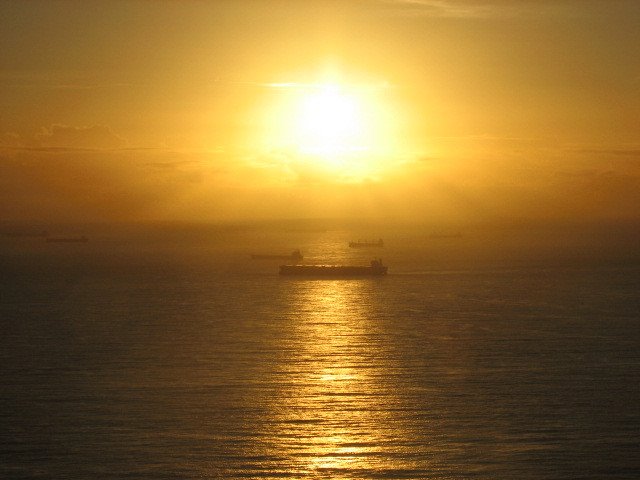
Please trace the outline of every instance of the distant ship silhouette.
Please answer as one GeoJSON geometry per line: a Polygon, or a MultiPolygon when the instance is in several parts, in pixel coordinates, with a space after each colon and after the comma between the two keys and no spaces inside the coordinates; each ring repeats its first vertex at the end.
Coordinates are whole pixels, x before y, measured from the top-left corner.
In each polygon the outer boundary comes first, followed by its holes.
{"type": "Polygon", "coordinates": [[[335,265],[280,265],[279,275],[300,276],[331,277],[377,276],[386,275],[388,267],[382,264],[381,259],[373,259],[369,266],[335,265]]]}

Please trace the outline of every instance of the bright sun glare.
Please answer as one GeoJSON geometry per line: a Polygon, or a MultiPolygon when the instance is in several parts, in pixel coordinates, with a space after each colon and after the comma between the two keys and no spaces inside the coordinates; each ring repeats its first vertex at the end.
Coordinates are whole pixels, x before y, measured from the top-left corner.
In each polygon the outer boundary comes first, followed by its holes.
{"type": "Polygon", "coordinates": [[[271,151],[286,151],[292,154],[289,158],[300,167],[318,174],[326,174],[339,181],[357,181],[378,177],[391,166],[388,159],[397,153],[394,142],[398,117],[391,112],[386,84],[359,84],[328,82],[324,83],[278,83],[269,85],[277,95],[272,96],[272,104],[261,111],[264,119],[265,147],[271,151]]]}
{"type": "Polygon", "coordinates": [[[364,121],[360,105],[354,96],[343,92],[337,85],[324,85],[319,90],[308,94],[302,99],[297,116],[297,141],[299,149],[306,153],[318,154],[329,158],[363,148],[364,121]]]}

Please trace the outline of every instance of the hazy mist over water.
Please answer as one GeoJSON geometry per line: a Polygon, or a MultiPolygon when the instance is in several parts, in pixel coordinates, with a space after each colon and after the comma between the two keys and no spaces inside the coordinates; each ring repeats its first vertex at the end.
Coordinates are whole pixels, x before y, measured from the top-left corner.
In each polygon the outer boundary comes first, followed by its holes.
{"type": "Polygon", "coordinates": [[[640,193],[640,2],[636,0],[477,0],[155,1],[3,0],[0,9],[0,479],[394,478],[399,479],[640,479],[640,193]],[[297,273],[384,273],[388,275],[313,279],[297,273]],[[278,269],[299,250],[307,267],[278,269]],[[349,241],[385,242],[377,248],[350,248],[349,241]]]}
{"type": "Polygon", "coordinates": [[[50,236],[88,236],[87,244],[46,243],[44,236],[0,236],[0,315],[3,333],[0,337],[0,453],[0,477],[23,478],[637,478],[640,471],[640,328],[640,256],[636,226],[540,228],[417,227],[341,221],[293,221],[221,226],[45,226],[50,236]],[[367,264],[372,257],[381,257],[390,270],[386,277],[330,280],[281,278],[277,273],[280,261],[255,261],[250,254],[288,254],[299,247],[306,263],[367,264]],[[384,238],[384,249],[349,249],[350,240],[384,238]]]}

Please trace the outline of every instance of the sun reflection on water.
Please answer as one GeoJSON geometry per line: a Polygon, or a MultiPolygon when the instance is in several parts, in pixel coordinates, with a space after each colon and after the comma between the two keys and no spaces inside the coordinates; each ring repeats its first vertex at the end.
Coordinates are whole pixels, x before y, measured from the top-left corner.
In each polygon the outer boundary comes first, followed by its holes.
{"type": "Polygon", "coordinates": [[[290,346],[281,364],[282,387],[274,399],[273,407],[275,416],[273,436],[280,439],[287,452],[290,470],[306,475],[321,471],[339,476],[359,472],[393,468],[382,447],[390,437],[399,434],[392,427],[388,406],[394,403],[393,394],[383,381],[385,356],[382,347],[376,344],[375,330],[379,327],[371,323],[373,305],[369,298],[379,287],[374,281],[324,280],[320,281],[299,281],[294,284],[298,300],[292,307],[289,317],[291,321],[290,346]]]}

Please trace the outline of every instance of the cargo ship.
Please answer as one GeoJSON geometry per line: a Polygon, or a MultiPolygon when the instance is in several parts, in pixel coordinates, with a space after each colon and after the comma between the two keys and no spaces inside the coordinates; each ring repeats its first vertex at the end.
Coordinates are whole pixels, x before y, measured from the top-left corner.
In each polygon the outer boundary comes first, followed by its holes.
{"type": "Polygon", "coordinates": [[[370,248],[383,247],[384,245],[383,241],[384,240],[380,239],[376,241],[363,241],[361,240],[349,242],[349,247],[352,248],[370,248]]]}
{"type": "Polygon", "coordinates": [[[288,260],[296,262],[302,261],[303,257],[299,249],[295,249],[291,254],[287,255],[260,254],[252,254],[251,258],[255,260],[288,260]]]}
{"type": "Polygon", "coordinates": [[[383,265],[381,259],[373,259],[369,266],[333,265],[280,265],[280,275],[299,276],[326,277],[348,277],[371,276],[379,276],[387,274],[387,266],[383,265]]]}

